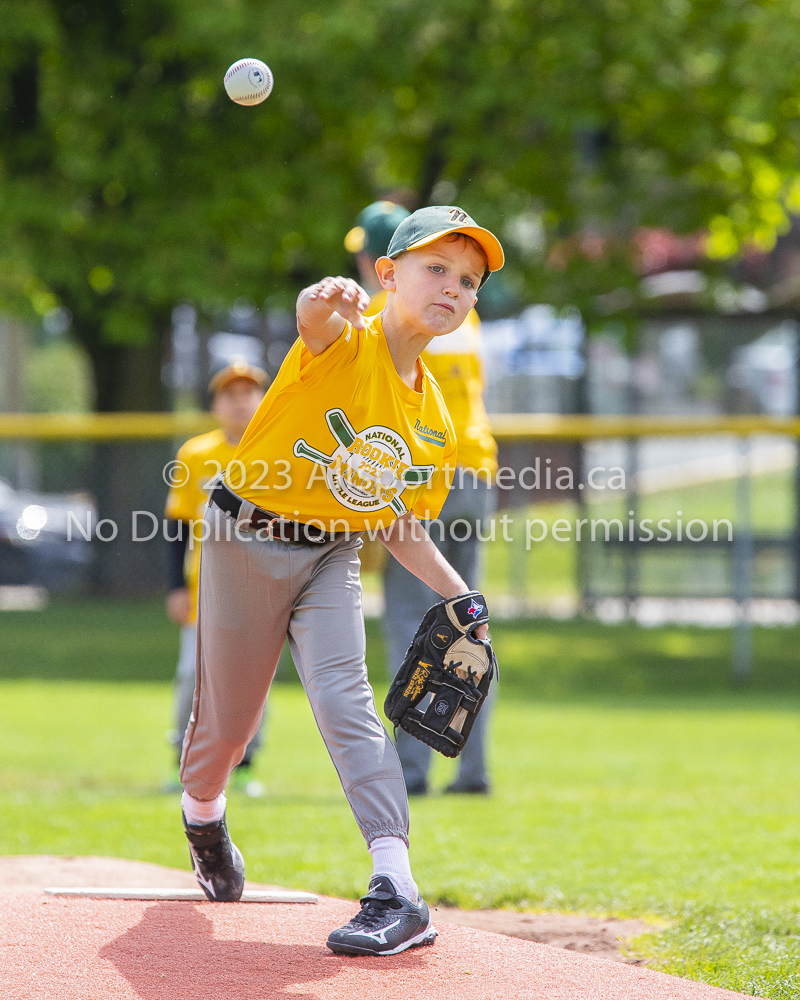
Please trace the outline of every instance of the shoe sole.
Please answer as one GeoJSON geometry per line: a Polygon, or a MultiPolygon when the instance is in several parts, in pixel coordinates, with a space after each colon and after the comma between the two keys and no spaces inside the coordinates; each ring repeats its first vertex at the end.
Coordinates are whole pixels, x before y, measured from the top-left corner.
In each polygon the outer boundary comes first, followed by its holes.
{"type": "Polygon", "coordinates": [[[326,946],[333,952],[337,954],[363,955],[381,957],[395,955],[412,948],[432,945],[439,933],[430,924],[424,931],[393,949],[388,951],[379,951],[341,943],[332,943],[329,939],[326,946]]]}

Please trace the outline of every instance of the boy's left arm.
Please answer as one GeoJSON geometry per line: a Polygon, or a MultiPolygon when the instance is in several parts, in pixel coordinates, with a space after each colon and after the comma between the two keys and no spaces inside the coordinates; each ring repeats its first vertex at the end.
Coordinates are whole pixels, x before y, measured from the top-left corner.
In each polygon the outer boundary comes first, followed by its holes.
{"type": "MultiPolygon", "coordinates": [[[[446,599],[466,593],[471,589],[447,561],[431,540],[423,524],[410,512],[395,520],[391,526],[379,533],[380,540],[395,559],[405,568],[446,599]]],[[[484,624],[474,631],[476,638],[485,639],[488,633],[488,626],[484,624]]]]}

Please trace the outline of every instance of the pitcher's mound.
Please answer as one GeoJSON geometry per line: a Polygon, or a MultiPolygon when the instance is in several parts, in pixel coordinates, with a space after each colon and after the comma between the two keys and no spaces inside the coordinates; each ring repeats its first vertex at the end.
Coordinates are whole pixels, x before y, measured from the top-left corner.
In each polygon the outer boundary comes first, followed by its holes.
{"type": "Polygon", "coordinates": [[[46,897],[41,890],[49,885],[165,889],[194,888],[192,873],[147,863],[113,858],[0,857],[0,902],[4,1000],[221,1000],[270,1000],[297,995],[323,1000],[380,996],[382,1000],[430,1000],[446,995],[454,1000],[728,1000],[742,995],[671,977],[645,968],[605,961],[585,953],[587,936],[602,927],[606,942],[640,929],[636,922],[595,921],[573,916],[522,914],[509,911],[433,911],[440,934],[432,947],[381,959],[335,956],[324,946],[328,933],[356,913],[356,902],[320,897],[318,905],[286,904],[275,906],[46,897]],[[536,936],[550,935],[564,950],[536,943],[536,936]],[[477,929],[488,926],[502,934],[477,929]]]}
{"type": "MultiPolygon", "coordinates": [[[[146,862],[107,857],[63,857],[29,856],[0,857],[0,890],[39,892],[48,887],[77,888],[88,887],[114,889],[192,890],[198,887],[191,871],[170,868],[146,862]]],[[[621,948],[625,941],[654,929],[641,921],[605,919],[563,914],[522,913],[510,910],[464,910],[440,907],[434,911],[434,920],[477,928],[614,960],[637,964],[637,960],[624,955],[621,948]]],[[[279,888],[248,881],[245,888],[252,890],[279,888]]]]}

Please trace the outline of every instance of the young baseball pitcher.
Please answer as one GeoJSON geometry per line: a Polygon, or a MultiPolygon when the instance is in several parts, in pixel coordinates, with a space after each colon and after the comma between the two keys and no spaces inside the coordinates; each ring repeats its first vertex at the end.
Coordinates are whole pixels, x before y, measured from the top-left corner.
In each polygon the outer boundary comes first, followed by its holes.
{"type": "MultiPolygon", "coordinates": [[[[373,860],[373,874],[359,914],[329,936],[327,944],[335,952],[382,956],[434,941],[436,934],[410,869],[408,800],[397,752],[379,718],[367,677],[358,552],[363,531],[375,532],[398,562],[447,600],[470,592],[417,521],[436,517],[448,493],[443,468],[455,464],[457,443],[440,389],[419,358],[429,341],[458,328],[474,305],[479,285],[504,263],[500,242],[457,207],[433,206],[412,214],[397,228],[386,255],[376,262],[376,274],[389,295],[382,314],[364,319],[370,297],[351,279],[328,277],[300,293],[297,305],[298,338],[244,435],[224,481],[210,492],[200,571],[197,674],[193,711],[184,742],[181,771],[183,816],[195,874],[210,900],[235,901],[242,895],[244,859],[227,834],[224,785],[257,727],[285,636],[323,738],[373,860]]],[[[467,598],[470,614],[486,608],[467,598]]],[[[474,634],[485,637],[485,623],[474,634]]]]}

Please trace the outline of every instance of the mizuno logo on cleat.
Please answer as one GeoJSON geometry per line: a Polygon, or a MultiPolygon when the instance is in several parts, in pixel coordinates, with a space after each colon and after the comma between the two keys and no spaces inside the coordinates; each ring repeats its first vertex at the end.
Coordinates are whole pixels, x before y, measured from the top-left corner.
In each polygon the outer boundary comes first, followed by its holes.
{"type": "Polygon", "coordinates": [[[212,896],[216,899],[216,893],[214,889],[213,883],[209,880],[203,877],[203,876],[198,869],[195,869],[195,874],[197,879],[199,883],[209,891],[212,896]]]}
{"type": "Polygon", "coordinates": [[[401,921],[398,919],[379,931],[371,932],[365,932],[361,931],[357,932],[357,936],[369,938],[374,940],[378,943],[383,944],[387,944],[386,933],[399,925],[401,921]]]}

